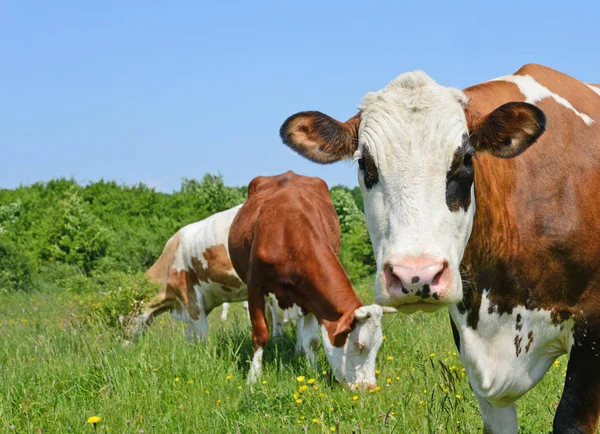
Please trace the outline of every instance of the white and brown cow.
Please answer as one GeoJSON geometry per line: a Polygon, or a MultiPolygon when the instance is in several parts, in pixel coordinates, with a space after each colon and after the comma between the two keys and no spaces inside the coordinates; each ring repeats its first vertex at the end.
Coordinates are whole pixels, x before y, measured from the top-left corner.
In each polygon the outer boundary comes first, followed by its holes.
{"type": "MultiPolygon", "coordinates": [[[[257,381],[262,372],[261,357],[268,338],[265,316],[265,296],[275,296],[282,308],[291,308],[294,304],[304,311],[303,328],[316,332],[320,323],[325,353],[336,378],[352,387],[369,388],[375,387],[375,359],[382,342],[382,315],[396,310],[375,305],[365,306],[354,291],[350,281],[337,256],[340,248],[340,233],[339,222],[325,182],[321,179],[298,175],[290,171],[280,175],[257,177],[248,186],[248,200],[242,207],[232,224],[229,236],[229,248],[233,264],[238,274],[248,285],[248,300],[252,326],[252,339],[255,352],[247,382],[257,381]]],[[[318,346],[318,337],[312,341],[312,347],[318,346]]]]}
{"type": "MultiPolygon", "coordinates": [[[[185,226],[168,240],[160,257],[148,271],[147,276],[161,286],[160,293],[148,303],[142,315],[137,318],[135,330],[136,334],[148,327],[156,316],[168,311],[176,318],[188,324],[187,335],[203,338],[208,330],[207,315],[218,306],[223,305],[222,319],[226,319],[230,302],[246,302],[248,295],[247,286],[241,281],[233,268],[228,251],[228,237],[231,224],[241,207],[241,205],[213,215],[201,221],[185,226]]],[[[283,323],[293,319],[298,320],[296,309],[281,310],[273,297],[267,300],[270,312],[271,326],[274,336],[283,335],[283,323]]],[[[303,330],[301,319],[297,329],[297,341],[296,348],[298,352],[306,352],[310,359],[314,360],[316,356],[308,343],[314,338],[309,330],[303,330]]],[[[318,337],[317,331],[311,331],[318,337]]]]}
{"type": "Polygon", "coordinates": [[[432,311],[448,305],[456,341],[470,382],[478,401],[487,432],[518,432],[515,401],[537,384],[557,356],[568,352],[569,362],[563,395],[554,420],[554,433],[596,433],[600,414],[600,168],[600,87],[586,84],[560,72],[538,65],[526,65],[515,73],[462,90],[441,86],[421,71],[401,75],[383,89],[365,96],[360,112],[347,122],[339,122],[319,112],[301,112],[289,118],[280,129],[283,141],[305,157],[323,164],[350,157],[358,161],[358,177],[363,194],[368,227],[378,263],[376,290],[377,300],[406,312],[418,310],[432,311]]]}

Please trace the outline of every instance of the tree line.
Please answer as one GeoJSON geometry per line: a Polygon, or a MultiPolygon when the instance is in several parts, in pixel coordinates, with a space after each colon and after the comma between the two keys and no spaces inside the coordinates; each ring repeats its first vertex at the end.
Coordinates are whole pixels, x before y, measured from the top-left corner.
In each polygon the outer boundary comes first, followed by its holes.
{"type": "MultiPolygon", "coordinates": [[[[167,240],[180,228],[243,202],[247,193],[247,187],[226,186],[220,175],[207,174],[200,180],[183,178],[179,190],[170,194],[159,192],[143,184],[128,186],[104,180],[83,185],[72,179],[57,179],[16,188],[0,190],[0,292],[63,287],[71,291],[102,290],[115,291],[114,286],[143,285],[129,277],[142,275],[159,256],[167,240]]],[[[352,280],[356,281],[373,273],[376,267],[366,226],[360,189],[336,186],[329,190],[340,221],[342,236],[340,259],[352,280]]]]}

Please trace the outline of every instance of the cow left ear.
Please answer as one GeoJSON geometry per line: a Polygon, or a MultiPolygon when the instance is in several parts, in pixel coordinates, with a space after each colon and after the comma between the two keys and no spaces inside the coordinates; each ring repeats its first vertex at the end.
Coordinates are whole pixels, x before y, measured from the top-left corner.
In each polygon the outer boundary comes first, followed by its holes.
{"type": "Polygon", "coordinates": [[[467,106],[466,113],[468,126],[476,152],[489,152],[495,156],[502,158],[512,158],[522,153],[540,137],[546,128],[546,117],[543,111],[534,105],[522,102],[509,102],[499,107],[485,116],[478,116],[471,112],[467,106]]]}

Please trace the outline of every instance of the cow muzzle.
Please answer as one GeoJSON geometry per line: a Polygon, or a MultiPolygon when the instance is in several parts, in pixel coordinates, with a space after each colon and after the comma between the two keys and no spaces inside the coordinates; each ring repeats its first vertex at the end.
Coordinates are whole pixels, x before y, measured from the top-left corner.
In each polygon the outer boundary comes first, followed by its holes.
{"type": "Polygon", "coordinates": [[[413,303],[429,303],[436,304],[448,298],[453,286],[453,274],[446,259],[441,259],[428,255],[409,256],[387,261],[383,270],[382,283],[389,297],[390,305],[397,305],[413,303]]]}

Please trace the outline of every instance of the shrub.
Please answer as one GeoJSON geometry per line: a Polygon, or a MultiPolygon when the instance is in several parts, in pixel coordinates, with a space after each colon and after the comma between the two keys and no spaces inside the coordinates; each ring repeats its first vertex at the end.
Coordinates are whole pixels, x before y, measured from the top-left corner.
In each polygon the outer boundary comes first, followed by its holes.
{"type": "Polygon", "coordinates": [[[0,237],[0,293],[5,293],[10,291],[31,289],[34,275],[34,267],[31,260],[27,254],[14,243],[4,237],[0,237]]]}
{"type": "Polygon", "coordinates": [[[90,311],[106,320],[109,325],[114,326],[127,325],[131,319],[140,314],[146,301],[155,295],[159,292],[159,285],[149,280],[142,272],[132,273],[126,273],[118,271],[115,271],[94,277],[99,291],[99,297],[95,297],[93,301],[88,301],[88,307],[90,311]]]}

